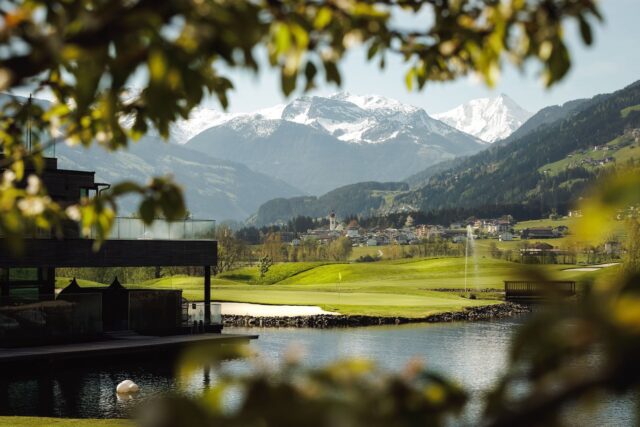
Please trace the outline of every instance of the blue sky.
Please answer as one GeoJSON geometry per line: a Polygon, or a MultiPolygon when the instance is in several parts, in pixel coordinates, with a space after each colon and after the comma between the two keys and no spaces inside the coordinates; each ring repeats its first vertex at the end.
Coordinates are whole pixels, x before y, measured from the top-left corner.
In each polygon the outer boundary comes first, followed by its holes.
{"type": "MultiPolygon", "coordinates": [[[[421,92],[408,92],[404,85],[406,66],[399,61],[389,62],[385,71],[381,72],[374,63],[366,63],[364,51],[360,50],[350,53],[340,67],[343,77],[343,88],[330,85],[322,86],[312,94],[326,95],[342,89],[357,94],[376,94],[392,98],[424,108],[430,113],[445,111],[471,99],[505,93],[526,109],[534,112],[546,106],[613,91],[640,79],[640,0],[603,0],[600,5],[605,18],[604,24],[596,24],[594,45],[585,47],[580,40],[577,27],[571,24],[566,26],[566,37],[572,51],[573,67],[563,81],[550,89],[545,89],[539,81],[535,64],[531,64],[523,74],[507,64],[499,83],[495,88],[489,89],[470,78],[448,83],[431,83],[421,92]]],[[[234,82],[236,89],[231,93],[229,110],[233,112],[250,111],[288,101],[280,93],[278,75],[270,69],[263,69],[258,76],[248,72],[233,70],[228,74],[234,82]]],[[[205,102],[209,106],[218,108],[216,101],[212,99],[205,102]]],[[[293,97],[301,95],[296,92],[293,97]]]]}

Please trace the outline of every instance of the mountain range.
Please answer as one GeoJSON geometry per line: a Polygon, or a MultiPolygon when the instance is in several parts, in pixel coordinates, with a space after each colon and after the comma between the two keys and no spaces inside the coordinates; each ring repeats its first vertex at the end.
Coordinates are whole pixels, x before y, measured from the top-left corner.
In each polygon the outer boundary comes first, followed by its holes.
{"type": "MultiPolygon", "coordinates": [[[[242,220],[255,212],[262,203],[274,198],[301,195],[302,191],[286,183],[260,173],[253,171],[244,165],[211,157],[176,144],[170,144],[158,138],[149,136],[131,144],[127,150],[108,154],[100,147],[94,146],[88,149],[78,146],[57,145],[55,153],[61,168],[96,171],[96,181],[115,183],[126,179],[145,184],[150,177],[170,174],[183,187],[188,209],[195,218],[233,219],[242,220]]],[[[135,211],[137,204],[135,199],[130,198],[121,201],[121,215],[135,211]]]]}
{"type": "MultiPolygon", "coordinates": [[[[363,205],[370,213],[384,208],[391,194],[408,190],[403,183],[383,190],[370,181],[399,181],[430,166],[479,152],[489,146],[485,141],[432,118],[423,109],[379,96],[359,96],[342,92],[326,97],[302,97],[285,104],[249,113],[226,113],[206,108],[195,108],[187,120],[180,120],[172,126],[168,145],[151,133],[139,143],[131,144],[129,150],[108,156],[99,148],[86,149],[59,145],[56,152],[61,167],[96,171],[98,180],[114,183],[126,178],[144,182],[154,175],[173,174],[177,182],[183,185],[189,208],[194,215],[208,218],[244,220],[257,211],[262,204],[273,199],[278,199],[276,214],[269,221],[281,220],[286,214],[281,201],[292,196],[306,196],[306,206],[322,204],[328,200],[339,200],[344,207],[345,195],[353,201],[348,206],[363,205]],[[313,194],[328,193],[329,197],[310,203],[313,194]],[[357,196],[358,188],[365,193],[357,196]]],[[[135,208],[134,200],[124,200],[122,213],[127,214],[135,208]]],[[[43,99],[34,101],[47,104],[43,99]]]]}
{"type": "Polygon", "coordinates": [[[432,118],[423,109],[378,96],[361,96],[340,93],[327,97],[301,97],[287,104],[265,111],[231,117],[226,121],[203,131],[188,141],[185,146],[214,157],[245,164],[252,169],[292,184],[310,194],[321,194],[341,186],[364,181],[397,181],[441,161],[482,151],[488,145],[479,139],[432,118]]]}
{"type": "MultiPolygon", "coordinates": [[[[616,163],[616,152],[622,149],[635,151],[637,143],[623,147],[620,142],[629,131],[640,128],[640,81],[613,93],[596,96],[589,100],[581,100],[550,109],[543,110],[531,118],[537,126],[530,127],[529,131],[508,141],[463,160],[450,169],[434,175],[421,187],[398,197],[396,203],[410,204],[421,210],[425,210],[461,206],[466,207],[490,205],[515,204],[530,205],[541,216],[553,209],[566,210],[598,176],[616,163]],[[589,155],[589,159],[599,159],[595,168],[588,162],[572,163],[567,161],[565,167],[552,170],[552,164],[579,155],[589,155]],[[607,145],[607,150],[598,151],[598,147],[607,145]]],[[[633,153],[624,153],[620,160],[632,158],[633,153]]]]}
{"type": "MultiPolygon", "coordinates": [[[[529,118],[518,130],[480,153],[439,163],[407,178],[405,182],[411,185],[411,189],[405,190],[398,184],[393,192],[388,191],[383,194],[384,203],[380,203],[380,195],[373,193],[370,198],[359,199],[360,206],[349,205],[343,215],[372,215],[371,207],[378,203],[379,207],[374,215],[411,210],[426,211],[460,209],[468,216],[469,209],[480,209],[500,215],[506,213],[539,218],[554,210],[566,211],[599,176],[622,162],[628,163],[640,158],[640,81],[616,92],[573,101],[561,105],[544,108],[529,118]]],[[[296,203],[297,199],[271,201],[261,206],[253,220],[260,225],[275,219],[282,220],[282,206],[297,214],[314,216],[316,208],[305,210],[306,203],[296,203]]],[[[336,192],[331,192],[317,199],[327,202],[325,211],[338,208],[339,199],[330,196],[336,192]]],[[[355,192],[359,184],[336,190],[355,192]]],[[[372,183],[363,183],[369,188],[372,183]]]]}

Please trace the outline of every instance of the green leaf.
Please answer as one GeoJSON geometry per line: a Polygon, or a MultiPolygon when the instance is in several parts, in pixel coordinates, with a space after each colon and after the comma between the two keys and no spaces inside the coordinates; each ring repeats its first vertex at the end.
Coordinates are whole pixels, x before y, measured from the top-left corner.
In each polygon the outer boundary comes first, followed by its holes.
{"type": "Polygon", "coordinates": [[[326,7],[322,7],[316,15],[314,22],[314,27],[317,29],[322,29],[326,27],[331,21],[332,17],[332,13],[330,8],[326,7]]]}
{"type": "Polygon", "coordinates": [[[413,83],[416,76],[416,72],[415,68],[410,68],[406,74],[405,77],[405,84],[408,90],[412,92],[413,87],[413,83]]]}
{"type": "Polygon", "coordinates": [[[163,81],[167,71],[167,61],[165,55],[157,50],[150,52],[148,62],[149,74],[152,81],[159,82],[163,81]]]}
{"type": "Polygon", "coordinates": [[[308,61],[305,67],[306,86],[305,89],[307,91],[313,88],[314,82],[315,77],[317,73],[317,69],[313,62],[309,61],[308,61]]]}
{"type": "Polygon", "coordinates": [[[583,40],[587,45],[591,45],[593,41],[592,31],[590,25],[582,15],[579,18],[579,22],[580,32],[583,40]]]}
{"type": "Polygon", "coordinates": [[[281,54],[286,52],[290,49],[291,45],[291,33],[288,25],[281,23],[277,23],[274,27],[274,36],[275,42],[276,54],[281,54]]]}
{"type": "Polygon", "coordinates": [[[326,80],[328,82],[335,82],[339,87],[341,84],[341,77],[339,71],[335,62],[331,61],[324,61],[323,64],[325,70],[326,80]]]}
{"type": "Polygon", "coordinates": [[[113,196],[118,196],[130,193],[138,193],[142,190],[139,185],[133,182],[129,181],[123,181],[111,187],[110,192],[113,196]]]}
{"type": "Polygon", "coordinates": [[[296,80],[297,74],[287,74],[284,69],[281,72],[281,85],[283,93],[287,96],[291,94],[295,89],[296,84],[296,80]]]}
{"type": "Polygon", "coordinates": [[[147,198],[141,202],[139,208],[139,212],[140,216],[144,223],[151,224],[155,218],[155,214],[156,210],[155,208],[155,204],[153,200],[147,198]]]}
{"type": "Polygon", "coordinates": [[[380,45],[379,43],[375,42],[376,43],[372,43],[367,52],[367,60],[370,60],[375,56],[379,49],[380,45]]]}

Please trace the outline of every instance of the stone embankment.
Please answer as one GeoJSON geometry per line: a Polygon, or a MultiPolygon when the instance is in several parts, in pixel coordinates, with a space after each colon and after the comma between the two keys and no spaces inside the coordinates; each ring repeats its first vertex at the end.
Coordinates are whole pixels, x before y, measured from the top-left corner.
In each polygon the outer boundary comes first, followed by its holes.
{"type": "Polygon", "coordinates": [[[468,308],[462,311],[441,313],[419,318],[370,316],[360,315],[326,315],[266,317],[239,315],[223,315],[224,326],[257,327],[300,327],[323,328],[348,327],[383,325],[395,325],[411,323],[427,323],[462,321],[470,321],[509,317],[530,311],[526,306],[510,303],[468,308]]]}

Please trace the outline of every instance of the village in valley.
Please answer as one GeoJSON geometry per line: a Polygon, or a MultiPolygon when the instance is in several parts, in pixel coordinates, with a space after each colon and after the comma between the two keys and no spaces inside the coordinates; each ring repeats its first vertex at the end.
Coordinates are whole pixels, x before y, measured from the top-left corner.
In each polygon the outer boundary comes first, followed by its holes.
{"type": "MultiPolygon", "coordinates": [[[[581,264],[620,260],[622,248],[619,236],[612,236],[600,246],[582,246],[570,240],[571,232],[571,223],[583,215],[580,210],[571,210],[564,216],[553,213],[546,219],[517,222],[511,215],[482,219],[472,218],[462,221],[454,221],[447,225],[418,223],[410,213],[406,215],[406,219],[401,227],[367,227],[359,223],[358,219],[353,217],[343,220],[332,210],[326,218],[319,218],[313,222],[320,225],[302,232],[282,230],[261,232],[261,241],[274,240],[293,249],[310,244],[317,246],[328,246],[339,239],[348,239],[352,247],[370,255],[354,259],[363,262],[394,257],[389,255],[389,247],[401,247],[400,255],[395,257],[410,257],[414,255],[412,248],[439,242],[448,244],[452,248],[464,252],[469,240],[486,250],[487,255],[511,261],[536,264],[581,264]]],[[[631,216],[636,212],[620,212],[618,220],[631,216]]]]}

